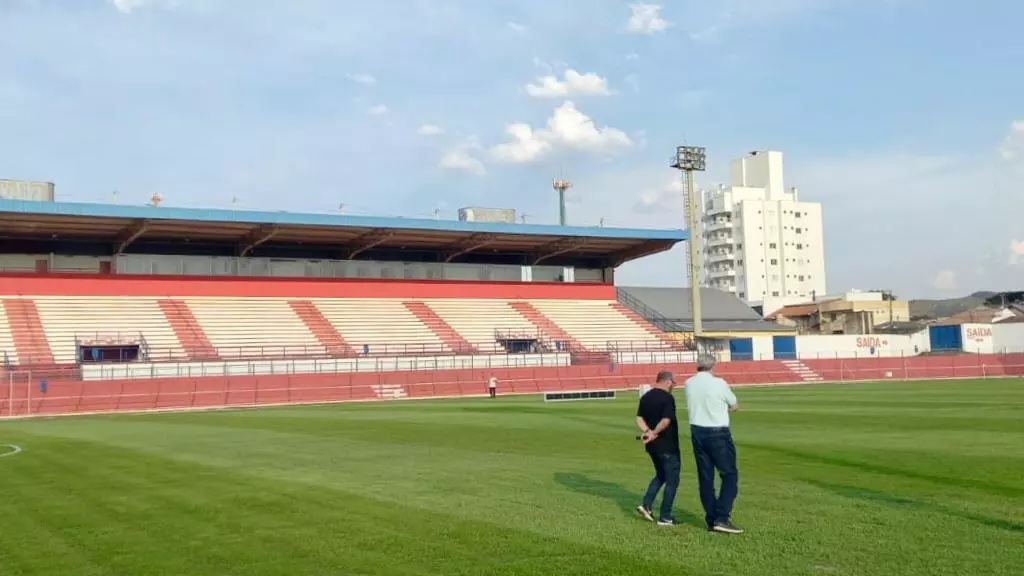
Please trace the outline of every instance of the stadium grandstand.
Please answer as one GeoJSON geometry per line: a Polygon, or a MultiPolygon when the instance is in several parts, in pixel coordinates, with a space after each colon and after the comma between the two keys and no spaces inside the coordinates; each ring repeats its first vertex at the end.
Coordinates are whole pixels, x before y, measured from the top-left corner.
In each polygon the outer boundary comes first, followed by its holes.
{"type": "Polygon", "coordinates": [[[4,240],[0,255],[0,353],[7,371],[83,371],[94,378],[98,365],[115,374],[161,371],[160,363],[217,363],[246,360],[245,371],[275,372],[278,360],[316,359],[306,369],[320,372],[326,359],[347,370],[379,367],[384,357],[405,368],[442,363],[452,367],[607,364],[619,348],[647,354],[681,352],[682,345],[618,302],[613,284],[615,268],[625,262],[669,249],[688,236],[681,230],[641,230],[287,213],[7,200],[0,200],[0,227],[4,240]]]}

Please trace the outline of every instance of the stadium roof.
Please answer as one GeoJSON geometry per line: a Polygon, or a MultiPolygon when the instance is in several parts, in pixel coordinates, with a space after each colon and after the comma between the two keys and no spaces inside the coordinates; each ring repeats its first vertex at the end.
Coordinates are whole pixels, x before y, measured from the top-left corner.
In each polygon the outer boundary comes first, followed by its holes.
{"type": "Polygon", "coordinates": [[[521,255],[522,264],[556,263],[566,257],[595,259],[608,267],[666,250],[689,237],[686,231],[474,222],[303,213],[97,204],[90,203],[46,202],[0,199],[0,238],[23,240],[51,240],[105,242],[111,245],[115,254],[125,252],[135,243],[180,241],[230,244],[236,248],[238,256],[252,255],[258,246],[302,245],[339,248],[351,259],[373,250],[393,250],[435,252],[440,261],[458,262],[471,253],[512,254],[521,255]]]}

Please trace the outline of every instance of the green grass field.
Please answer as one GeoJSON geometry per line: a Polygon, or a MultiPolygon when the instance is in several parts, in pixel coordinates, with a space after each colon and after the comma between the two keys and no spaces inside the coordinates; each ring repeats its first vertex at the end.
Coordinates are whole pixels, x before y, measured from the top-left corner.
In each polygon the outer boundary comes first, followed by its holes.
{"type": "Polygon", "coordinates": [[[650,475],[649,463],[632,430],[635,393],[610,401],[545,404],[538,397],[277,408],[247,411],[68,418],[0,423],[0,443],[19,445],[23,452],[0,458],[0,574],[53,576],[438,574],[525,575],[721,574],[726,575],[1018,575],[1024,572],[1024,381],[982,381],[808,386],[737,390],[743,410],[733,418],[742,482],[734,520],[749,531],[741,536],[714,535],[702,529],[691,454],[685,441],[683,481],[675,510],[682,526],[662,528],[642,521],[632,512],[650,475]]]}

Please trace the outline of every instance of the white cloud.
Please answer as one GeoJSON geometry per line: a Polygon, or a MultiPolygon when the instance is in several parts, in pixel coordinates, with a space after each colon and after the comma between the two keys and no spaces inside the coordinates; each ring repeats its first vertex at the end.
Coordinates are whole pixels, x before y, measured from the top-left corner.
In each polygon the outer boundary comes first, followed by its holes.
{"type": "Polygon", "coordinates": [[[628,32],[635,34],[640,34],[649,35],[666,30],[671,24],[666,20],[661,17],[661,5],[637,3],[630,6],[632,12],[627,25],[628,32]]]}
{"type": "Polygon", "coordinates": [[[933,286],[937,289],[943,291],[951,291],[957,289],[957,280],[956,273],[948,269],[940,271],[935,277],[933,281],[933,286]]]}
{"type": "Polygon", "coordinates": [[[380,104],[371,107],[367,110],[369,114],[375,116],[380,116],[387,115],[390,111],[386,105],[380,104]]]}
{"type": "Polygon", "coordinates": [[[434,136],[441,135],[445,132],[443,128],[439,126],[431,124],[425,124],[420,126],[417,130],[417,134],[423,136],[434,136]]]}
{"type": "Polygon", "coordinates": [[[1024,159],[1024,121],[1015,121],[1011,123],[1009,131],[1003,140],[998,150],[999,154],[1003,159],[1008,161],[1024,159]]]}
{"type": "Polygon", "coordinates": [[[109,0],[116,10],[125,14],[129,14],[135,10],[146,6],[152,3],[148,0],[109,0]]]}
{"type": "Polygon", "coordinates": [[[482,162],[478,159],[474,157],[464,148],[457,148],[444,153],[439,161],[439,167],[446,170],[467,172],[478,176],[482,176],[486,174],[486,170],[482,162]]]}
{"type": "Polygon", "coordinates": [[[376,83],[376,78],[370,74],[362,73],[356,74],[348,74],[347,76],[350,81],[360,84],[367,85],[372,85],[376,83]]]}
{"type": "Polygon", "coordinates": [[[524,35],[528,32],[528,28],[524,25],[513,21],[507,24],[508,28],[517,34],[524,35]]]}
{"type": "Polygon", "coordinates": [[[1024,263],[1024,240],[1017,240],[1015,239],[1010,241],[1010,265],[1016,265],[1019,263],[1024,263]]]}
{"type": "Polygon", "coordinates": [[[631,87],[634,92],[640,92],[639,76],[635,74],[628,74],[623,80],[631,87]]]}
{"type": "Polygon", "coordinates": [[[527,84],[525,90],[531,97],[540,98],[552,98],[579,95],[610,95],[607,79],[593,73],[581,74],[575,70],[569,69],[564,72],[564,80],[559,80],[555,75],[549,75],[537,78],[537,84],[527,84]]]}
{"type": "Polygon", "coordinates": [[[632,208],[633,212],[640,214],[658,214],[670,210],[681,211],[683,195],[682,188],[677,178],[666,179],[666,184],[659,187],[647,188],[640,192],[632,208]]]}
{"type": "Polygon", "coordinates": [[[640,60],[640,55],[635,52],[631,52],[625,55],[625,60],[630,61],[640,60]]]}
{"type": "Polygon", "coordinates": [[[610,127],[598,127],[590,117],[579,111],[571,101],[566,101],[555,110],[544,128],[535,129],[524,123],[513,123],[505,127],[511,141],[492,147],[491,152],[494,159],[500,162],[521,164],[536,161],[557,148],[562,148],[585,152],[601,154],[609,154],[634,145],[627,134],[620,130],[610,127]]]}

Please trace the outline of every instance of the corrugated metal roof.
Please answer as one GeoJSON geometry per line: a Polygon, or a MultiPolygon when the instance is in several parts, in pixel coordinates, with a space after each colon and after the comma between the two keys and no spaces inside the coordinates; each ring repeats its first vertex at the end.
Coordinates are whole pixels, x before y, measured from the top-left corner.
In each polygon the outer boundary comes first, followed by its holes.
{"type": "MultiPolygon", "coordinates": [[[[620,289],[649,307],[662,316],[672,321],[692,321],[693,316],[691,310],[689,288],[633,287],[620,287],[620,289]]],[[[733,294],[709,288],[701,288],[701,298],[702,318],[705,322],[714,320],[743,321],[762,321],[761,316],[733,294]]]]}
{"type": "Polygon", "coordinates": [[[790,318],[797,317],[808,316],[813,314],[819,310],[819,304],[809,303],[811,304],[799,304],[786,306],[774,312],[766,318],[771,319],[777,318],[781,316],[790,318]]]}

